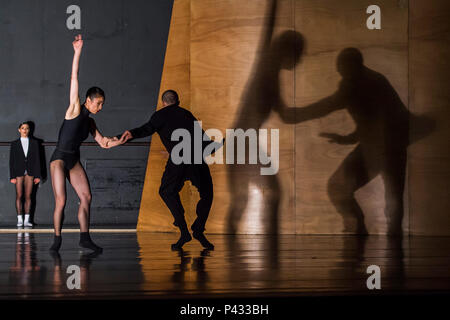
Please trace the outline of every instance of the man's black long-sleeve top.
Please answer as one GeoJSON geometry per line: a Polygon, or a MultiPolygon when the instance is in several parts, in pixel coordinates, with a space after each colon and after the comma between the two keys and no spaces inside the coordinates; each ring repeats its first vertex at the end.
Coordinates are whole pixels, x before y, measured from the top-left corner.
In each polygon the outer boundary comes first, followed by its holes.
{"type": "MultiPolygon", "coordinates": [[[[180,138],[180,141],[172,141],[172,133],[178,129],[184,129],[189,132],[191,141],[191,163],[195,163],[194,154],[194,129],[198,120],[193,116],[191,112],[175,104],[165,107],[155,112],[151,117],[149,121],[140,127],[130,130],[131,133],[134,139],[146,137],[151,135],[156,132],[158,133],[164,146],[171,156],[172,159],[172,149],[184,138],[180,138]]],[[[212,153],[223,145],[223,141],[220,143],[216,143],[208,138],[203,130],[201,131],[202,157],[202,162],[204,161],[203,154],[205,147],[211,143],[215,143],[215,147],[212,153]],[[206,137],[206,141],[202,141],[204,136],[206,137]]],[[[197,127],[198,133],[199,131],[199,127],[197,127]]]]}

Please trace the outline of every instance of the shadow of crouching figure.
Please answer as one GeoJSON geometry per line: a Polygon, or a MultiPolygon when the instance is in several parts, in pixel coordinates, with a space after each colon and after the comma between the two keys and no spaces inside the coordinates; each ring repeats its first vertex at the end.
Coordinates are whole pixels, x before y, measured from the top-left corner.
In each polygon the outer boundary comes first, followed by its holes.
{"type": "Polygon", "coordinates": [[[328,138],[331,143],[343,144],[357,144],[356,148],[347,156],[328,181],[328,193],[331,201],[343,218],[344,232],[351,232],[359,234],[367,234],[363,212],[354,196],[354,192],[368,183],[378,175],[382,176],[385,187],[385,200],[386,204],[385,213],[388,223],[388,234],[395,235],[401,235],[404,210],[403,201],[407,155],[407,147],[411,142],[409,138],[409,129],[411,120],[424,126],[423,135],[429,134],[433,127],[433,122],[425,117],[416,117],[409,113],[395,90],[385,76],[364,66],[362,53],[357,48],[346,48],[339,53],[337,60],[337,69],[342,77],[338,90],[334,94],[308,106],[301,108],[281,108],[277,110],[284,121],[288,123],[297,123],[326,116],[330,113],[345,108],[356,124],[356,131],[344,136],[333,133],[321,133],[321,137],[328,138]],[[416,121],[418,119],[426,121],[416,121]]]}
{"type": "MultiPolygon", "coordinates": [[[[283,103],[280,93],[280,73],[283,69],[292,70],[299,61],[303,51],[304,41],[302,34],[291,30],[286,31],[273,38],[277,6],[277,1],[268,1],[266,18],[257,51],[257,55],[253,65],[253,69],[242,95],[241,99],[233,125],[235,131],[242,129],[244,135],[254,130],[257,132],[269,118],[276,106],[283,103]]],[[[260,210],[265,234],[278,234],[278,214],[280,199],[282,195],[278,174],[266,175],[261,175],[262,165],[257,163],[251,164],[249,154],[251,149],[250,138],[245,135],[245,158],[244,163],[236,163],[238,156],[237,152],[239,148],[234,148],[233,154],[234,164],[227,164],[227,175],[230,194],[230,205],[227,216],[227,234],[234,234],[238,232],[239,223],[245,211],[254,212],[260,210]],[[254,207],[248,207],[250,203],[254,203],[254,207]],[[256,201],[251,201],[253,196],[256,201]]],[[[259,149],[260,153],[265,151],[259,149]]],[[[227,145],[229,145],[229,136],[227,145]]]]}

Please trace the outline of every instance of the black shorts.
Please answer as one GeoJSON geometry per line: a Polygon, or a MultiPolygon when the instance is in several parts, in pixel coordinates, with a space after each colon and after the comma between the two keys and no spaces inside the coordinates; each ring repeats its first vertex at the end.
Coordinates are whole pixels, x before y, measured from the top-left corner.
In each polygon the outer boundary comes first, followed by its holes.
{"type": "Polygon", "coordinates": [[[64,168],[67,170],[71,170],[80,159],[80,155],[79,151],[77,152],[72,153],[66,152],[56,149],[55,150],[50,160],[50,163],[55,160],[63,160],[64,164],[64,168]]]}

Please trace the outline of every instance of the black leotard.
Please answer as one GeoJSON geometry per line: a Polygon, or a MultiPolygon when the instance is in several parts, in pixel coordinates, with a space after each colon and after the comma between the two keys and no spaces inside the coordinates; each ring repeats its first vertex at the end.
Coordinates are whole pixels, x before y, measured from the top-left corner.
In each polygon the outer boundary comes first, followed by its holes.
{"type": "Polygon", "coordinates": [[[63,123],[60,129],[58,141],[56,149],[52,156],[51,161],[58,160],[63,160],[66,169],[70,170],[79,160],[80,156],[79,152],[81,144],[84,140],[86,140],[89,134],[90,124],[91,118],[89,117],[90,113],[88,109],[82,104],[80,114],[75,118],[70,120],[64,119],[63,123]]]}
{"type": "Polygon", "coordinates": [[[80,114],[75,118],[70,120],[64,119],[64,120],[59,132],[59,136],[57,145],[57,149],[63,152],[73,153],[78,152],[81,144],[85,140],[86,140],[89,134],[90,116],[89,118],[90,113],[88,109],[83,105],[81,108],[80,114]]]}

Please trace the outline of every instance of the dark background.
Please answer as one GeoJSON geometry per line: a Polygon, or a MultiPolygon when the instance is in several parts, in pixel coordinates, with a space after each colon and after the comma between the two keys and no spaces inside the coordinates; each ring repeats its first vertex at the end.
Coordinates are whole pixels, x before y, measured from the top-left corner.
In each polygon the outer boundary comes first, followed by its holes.
{"type": "MultiPolygon", "coordinates": [[[[9,142],[20,137],[16,129],[21,121],[33,121],[35,125],[34,136],[46,142],[55,142],[68,105],[71,67],[73,56],[72,40],[80,32],[85,40],[79,70],[80,98],[83,102],[85,93],[90,86],[100,86],[106,93],[106,102],[102,111],[93,117],[102,133],[108,136],[115,135],[145,122],[155,110],[159,89],[173,1],[169,0],[104,0],[74,1],[46,0],[1,0],[0,5],[0,142],[9,142]],[[81,9],[81,30],[69,30],[65,24],[69,15],[66,11],[69,5],[78,5],[81,9]]],[[[82,146],[81,151],[81,160],[89,176],[93,197],[91,220],[93,226],[135,227],[137,219],[149,148],[149,143],[144,145],[124,146],[106,150],[96,146],[82,146]]],[[[14,202],[15,194],[14,186],[9,182],[9,145],[1,144],[0,152],[0,226],[14,226],[16,222],[14,202]]],[[[48,162],[54,149],[54,144],[45,146],[47,178],[37,189],[34,222],[41,226],[52,224],[54,201],[50,178],[48,172],[48,162]]],[[[78,200],[72,188],[68,187],[68,199],[66,208],[65,225],[77,224],[76,215],[78,200]]],[[[90,137],[87,142],[94,140],[90,137]]]]}

